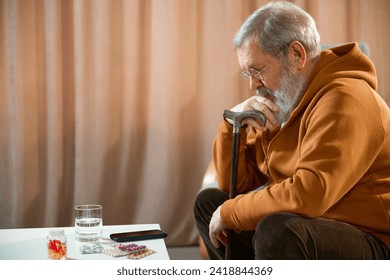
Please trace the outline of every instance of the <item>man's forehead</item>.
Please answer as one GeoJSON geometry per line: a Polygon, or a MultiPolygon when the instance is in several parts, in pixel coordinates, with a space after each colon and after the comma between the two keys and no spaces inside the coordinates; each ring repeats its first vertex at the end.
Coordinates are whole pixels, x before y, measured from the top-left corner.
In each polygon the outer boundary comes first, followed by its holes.
{"type": "Polygon", "coordinates": [[[269,55],[267,55],[263,52],[261,50],[256,44],[252,43],[248,43],[243,45],[238,48],[237,49],[237,55],[239,62],[240,66],[243,67],[247,68],[258,67],[264,65],[269,57],[269,55]]]}

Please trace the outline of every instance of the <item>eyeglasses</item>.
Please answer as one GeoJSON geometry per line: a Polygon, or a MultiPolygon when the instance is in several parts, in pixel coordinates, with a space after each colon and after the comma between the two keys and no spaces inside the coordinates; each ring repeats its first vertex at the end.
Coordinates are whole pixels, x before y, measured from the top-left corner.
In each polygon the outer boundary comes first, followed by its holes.
{"type": "MultiPolygon", "coordinates": [[[[240,76],[246,80],[249,80],[251,76],[252,77],[255,79],[262,81],[264,81],[264,71],[271,65],[272,65],[275,60],[265,66],[260,70],[253,68],[249,69],[248,72],[242,71],[240,72],[240,76]]],[[[288,45],[281,51],[276,55],[276,59],[277,58],[290,46],[288,45]]]]}

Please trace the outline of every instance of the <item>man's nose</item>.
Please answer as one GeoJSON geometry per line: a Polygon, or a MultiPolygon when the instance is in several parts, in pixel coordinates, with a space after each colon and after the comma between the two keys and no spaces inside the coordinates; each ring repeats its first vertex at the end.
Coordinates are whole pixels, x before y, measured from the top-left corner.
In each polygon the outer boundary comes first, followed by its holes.
{"type": "Polygon", "coordinates": [[[255,91],[261,87],[265,85],[260,81],[262,80],[257,79],[252,76],[250,76],[249,82],[249,86],[252,91],[255,91]]]}

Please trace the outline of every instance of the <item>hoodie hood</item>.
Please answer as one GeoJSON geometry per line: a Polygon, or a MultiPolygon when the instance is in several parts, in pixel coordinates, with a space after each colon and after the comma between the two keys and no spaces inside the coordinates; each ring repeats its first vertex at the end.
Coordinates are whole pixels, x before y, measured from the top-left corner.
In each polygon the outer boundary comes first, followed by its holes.
{"type": "Polygon", "coordinates": [[[351,43],[322,51],[320,55],[320,59],[314,67],[309,79],[306,91],[299,105],[293,113],[295,115],[308,105],[314,99],[320,98],[321,96],[322,89],[326,87],[331,81],[338,79],[354,79],[365,80],[370,87],[376,91],[378,86],[378,84],[375,67],[371,60],[361,52],[357,43],[351,43]]]}

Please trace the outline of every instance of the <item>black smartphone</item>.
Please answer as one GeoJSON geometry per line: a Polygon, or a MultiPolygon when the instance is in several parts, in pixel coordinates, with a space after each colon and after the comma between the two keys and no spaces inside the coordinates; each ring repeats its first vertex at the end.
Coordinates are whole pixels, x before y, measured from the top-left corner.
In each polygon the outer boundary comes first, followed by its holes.
{"type": "Polygon", "coordinates": [[[142,240],[165,238],[167,235],[167,233],[161,230],[150,230],[140,231],[128,232],[114,233],[110,235],[111,239],[117,242],[126,242],[142,240]]]}

